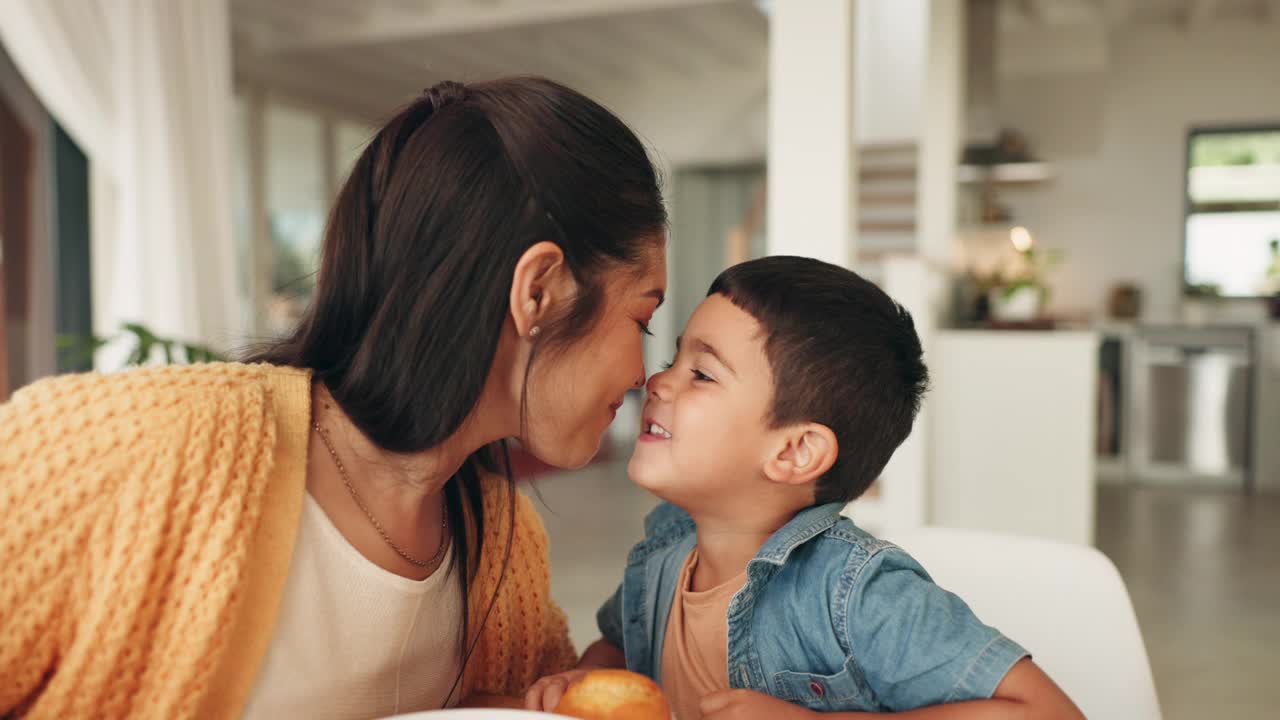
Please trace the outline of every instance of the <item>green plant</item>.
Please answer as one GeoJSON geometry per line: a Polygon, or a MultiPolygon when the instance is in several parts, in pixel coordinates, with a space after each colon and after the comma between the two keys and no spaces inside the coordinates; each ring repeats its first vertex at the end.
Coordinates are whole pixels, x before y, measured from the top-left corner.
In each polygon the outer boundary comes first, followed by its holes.
{"type": "Polygon", "coordinates": [[[986,275],[974,275],[979,289],[984,294],[993,291],[998,291],[1002,299],[1008,299],[1021,290],[1028,288],[1039,289],[1043,295],[1047,296],[1049,290],[1047,280],[1048,273],[1062,261],[1063,253],[1056,249],[1041,251],[1032,246],[1024,250],[1016,250],[1019,260],[1012,268],[997,268],[986,275]]]}
{"type": "Polygon", "coordinates": [[[140,323],[123,323],[119,333],[109,337],[61,335],[57,339],[57,348],[64,362],[71,366],[91,365],[95,354],[103,347],[118,340],[131,337],[133,341],[133,348],[125,362],[125,366],[140,366],[162,357],[164,364],[214,362],[226,360],[225,356],[204,345],[160,336],[140,323]]]}
{"type": "Polygon", "coordinates": [[[1215,283],[1199,283],[1197,284],[1188,284],[1186,288],[1187,295],[1202,298],[1217,298],[1222,296],[1221,287],[1215,283]]]}
{"type": "Polygon", "coordinates": [[[1002,299],[1007,300],[1011,298],[1021,290],[1026,289],[1033,289],[1037,290],[1041,293],[1042,297],[1047,295],[1047,288],[1036,280],[1026,279],[1019,279],[1003,285],[1001,291],[1001,295],[1002,299]]]}

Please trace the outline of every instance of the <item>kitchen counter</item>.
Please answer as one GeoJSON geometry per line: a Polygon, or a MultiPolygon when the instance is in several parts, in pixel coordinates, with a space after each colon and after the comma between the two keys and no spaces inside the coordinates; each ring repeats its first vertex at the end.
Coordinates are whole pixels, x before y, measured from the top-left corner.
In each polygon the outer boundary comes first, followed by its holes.
{"type": "Polygon", "coordinates": [[[1007,532],[1090,545],[1094,539],[1096,407],[1099,334],[1092,331],[1065,330],[1041,331],[939,330],[928,361],[933,380],[929,398],[932,480],[930,517],[933,524],[1007,532]]]}

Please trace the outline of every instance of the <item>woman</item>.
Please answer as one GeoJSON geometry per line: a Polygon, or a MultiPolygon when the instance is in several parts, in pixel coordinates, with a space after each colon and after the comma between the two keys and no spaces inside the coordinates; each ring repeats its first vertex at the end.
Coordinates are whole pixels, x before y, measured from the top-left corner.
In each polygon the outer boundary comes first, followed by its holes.
{"type": "Polygon", "coordinates": [[[473,84],[440,83],[394,118],[370,142],[336,200],[326,232],[315,298],[296,333],[243,363],[54,378],[26,389],[0,409],[0,568],[0,715],[16,710],[34,717],[370,717],[517,695],[536,677],[570,667],[574,659],[563,615],[549,598],[545,532],[527,500],[517,494],[495,445],[512,436],[547,464],[570,468],[588,463],[626,392],[644,382],[640,339],[665,290],[665,212],[653,167],[637,137],[607,110],[567,88],[537,78],[473,84]]]}

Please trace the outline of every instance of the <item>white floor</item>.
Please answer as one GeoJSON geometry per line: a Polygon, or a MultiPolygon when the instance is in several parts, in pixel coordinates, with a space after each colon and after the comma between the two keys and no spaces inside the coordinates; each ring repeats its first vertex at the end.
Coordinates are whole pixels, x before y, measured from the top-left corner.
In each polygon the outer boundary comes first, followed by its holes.
{"type": "Polygon", "coordinates": [[[1201,719],[1258,720],[1280,718],[1280,496],[1168,489],[1102,486],[1098,496],[1098,547],[1117,565],[1128,586],[1144,636],[1166,720],[1201,719]]]}

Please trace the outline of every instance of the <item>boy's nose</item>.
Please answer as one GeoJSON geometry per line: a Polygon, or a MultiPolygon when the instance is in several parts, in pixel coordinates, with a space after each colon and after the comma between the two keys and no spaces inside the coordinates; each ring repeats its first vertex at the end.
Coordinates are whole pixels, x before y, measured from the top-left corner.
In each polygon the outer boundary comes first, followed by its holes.
{"type": "Polygon", "coordinates": [[[669,394],[669,384],[666,380],[669,376],[670,369],[653,374],[648,380],[646,384],[647,394],[651,397],[659,399],[666,399],[669,394]]]}

